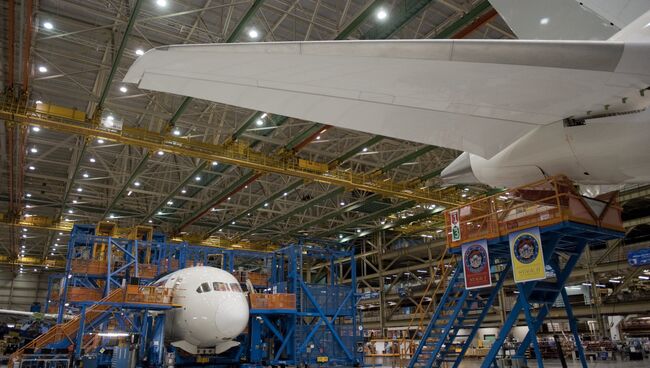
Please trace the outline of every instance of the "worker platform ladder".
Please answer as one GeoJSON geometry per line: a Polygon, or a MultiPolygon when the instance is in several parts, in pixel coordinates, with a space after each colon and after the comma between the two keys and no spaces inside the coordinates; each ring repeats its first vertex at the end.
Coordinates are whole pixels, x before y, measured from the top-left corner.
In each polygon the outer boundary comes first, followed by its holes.
{"type": "Polygon", "coordinates": [[[69,343],[78,338],[77,334],[84,329],[85,325],[95,322],[104,314],[109,307],[106,303],[117,301],[122,297],[123,290],[119,289],[115,289],[107,296],[99,301],[94,305],[85,310],[84,318],[80,315],[76,316],[70,320],[62,324],[58,324],[23,347],[12,354],[9,361],[12,362],[19,361],[26,350],[35,350],[47,347],[58,342],[64,341],[69,343]]]}
{"type": "Polygon", "coordinates": [[[453,367],[457,367],[495,300],[505,277],[510,269],[509,263],[501,265],[502,270],[498,272],[498,279],[496,287],[488,289],[468,290],[464,288],[464,282],[462,265],[460,261],[451,273],[448,285],[429,323],[423,332],[420,342],[411,359],[408,368],[423,367],[439,367],[446,363],[453,364],[453,367]]]}

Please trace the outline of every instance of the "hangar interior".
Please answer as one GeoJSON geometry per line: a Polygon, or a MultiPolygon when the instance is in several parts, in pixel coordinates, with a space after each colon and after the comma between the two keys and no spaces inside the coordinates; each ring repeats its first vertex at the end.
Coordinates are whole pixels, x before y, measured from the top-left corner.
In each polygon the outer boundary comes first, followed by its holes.
{"type": "MultiPolygon", "coordinates": [[[[149,50],[166,45],[300,41],[424,39],[506,40],[518,38],[489,0],[7,0],[0,2],[2,81],[0,100],[0,280],[0,358],[11,367],[146,367],[247,365],[252,366],[503,366],[616,366],[626,359],[648,362],[650,351],[650,256],[650,184],[617,185],[615,195],[597,197],[598,205],[583,197],[566,177],[554,176],[515,189],[480,184],[448,185],[439,176],[461,151],[399,139],[200,99],[148,90],[121,81],[132,64],[149,50]],[[168,331],[182,325],[166,316],[184,310],[189,299],[223,291],[246,296],[245,327],[208,347],[190,343],[200,327],[173,333],[186,336],[173,343],[168,331]],[[508,234],[536,227],[550,281],[515,282],[511,273],[508,234]],[[463,280],[465,241],[484,241],[489,288],[471,290],[463,280]],[[206,286],[184,286],[170,274],[197,267],[224,269],[236,281],[207,280],[206,286]]],[[[226,305],[215,318],[231,315],[226,305]]]]}

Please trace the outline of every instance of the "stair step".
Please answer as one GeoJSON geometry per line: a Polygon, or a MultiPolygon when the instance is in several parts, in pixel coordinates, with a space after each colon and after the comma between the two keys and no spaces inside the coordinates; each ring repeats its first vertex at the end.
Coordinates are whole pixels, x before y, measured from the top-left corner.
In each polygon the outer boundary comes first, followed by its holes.
{"type": "Polygon", "coordinates": [[[538,281],[536,285],[534,286],[533,290],[539,291],[558,292],[560,291],[560,289],[556,283],[543,281],[538,281]]]}

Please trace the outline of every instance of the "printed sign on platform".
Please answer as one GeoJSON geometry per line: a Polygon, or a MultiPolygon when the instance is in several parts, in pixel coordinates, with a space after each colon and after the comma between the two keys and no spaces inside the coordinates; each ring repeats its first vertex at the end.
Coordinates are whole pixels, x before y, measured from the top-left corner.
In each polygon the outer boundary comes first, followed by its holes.
{"type": "Polygon", "coordinates": [[[461,240],[460,225],[459,212],[458,210],[454,210],[449,212],[451,223],[451,229],[452,241],[457,241],[461,240]]]}
{"type": "Polygon", "coordinates": [[[544,279],[546,278],[545,269],[545,264],[543,256],[543,252],[539,228],[537,227],[516,232],[509,234],[509,241],[511,257],[513,268],[514,281],[517,283],[544,279]]]}
{"type": "Polygon", "coordinates": [[[485,240],[475,242],[462,244],[462,256],[465,284],[465,289],[474,289],[492,286],[490,270],[490,265],[487,241],[485,240]]]}

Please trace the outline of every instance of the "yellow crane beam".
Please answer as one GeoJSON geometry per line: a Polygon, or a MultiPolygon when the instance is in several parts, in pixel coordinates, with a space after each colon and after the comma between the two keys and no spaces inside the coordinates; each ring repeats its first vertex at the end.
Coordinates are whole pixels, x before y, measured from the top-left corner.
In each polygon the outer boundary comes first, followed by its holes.
{"type": "Polygon", "coordinates": [[[328,170],[323,164],[294,157],[284,158],[268,155],[255,151],[240,143],[218,144],[205,143],[185,137],[176,137],[136,128],[124,127],[117,129],[103,126],[97,121],[89,120],[77,111],[63,107],[43,104],[32,107],[20,102],[4,98],[0,107],[0,118],[19,124],[32,125],[60,132],[104,139],[128,145],[141,147],[209,161],[216,161],[248,168],[261,172],[282,174],[335,185],[351,189],[360,189],[380,194],[384,196],[400,198],[449,207],[455,207],[465,202],[458,191],[453,188],[441,189],[424,188],[412,183],[399,183],[384,179],[374,174],[356,174],[336,169],[328,170]]]}

